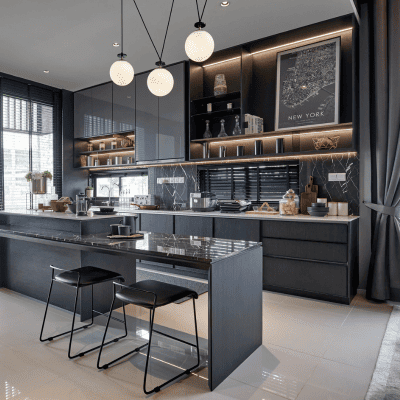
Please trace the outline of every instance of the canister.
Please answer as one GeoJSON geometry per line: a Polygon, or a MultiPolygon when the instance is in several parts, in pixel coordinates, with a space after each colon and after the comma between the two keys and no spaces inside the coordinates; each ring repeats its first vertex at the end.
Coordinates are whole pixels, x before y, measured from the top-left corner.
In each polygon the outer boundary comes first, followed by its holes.
{"type": "Polygon", "coordinates": [[[328,204],[327,198],[317,198],[317,203],[323,203],[327,206],[325,207],[328,207],[327,203],[328,204]]]}
{"type": "Polygon", "coordinates": [[[244,146],[237,146],[237,155],[238,157],[243,156],[244,156],[244,146]]]}
{"type": "Polygon", "coordinates": [[[88,143],[87,150],[88,151],[93,151],[94,148],[92,143],[88,143]]]}
{"type": "Polygon", "coordinates": [[[99,163],[99,159],[97,157],[94,161],[94,166],[96,166],[96,167],[100,165],[99,163]]]}
{"type": "Polygon", "coordinates": [[[119,165],[123,163],[123,160],[121,156],[115,156],[114,159],[114,163],[115,165],[119,165]]]}
{"type": "Polygon", "coordinates": [[[232,110],[232,103],[227,103],[227,110],[232,110]]]}
{"type": "Polygon", "coordinates": [[[126,164],[132,164],[133,162],[133,158],[131,157],[127,157],[126,162],[126,164]]]}
{"type": "Polygon", "coordinates": [[[219,157],[222,158],[226,157],[226,147],[224,146],[220,146],[219,149],[219,157]]]}
{"type": "Polygon", "coordinates": [[[107,165],[112,165],[112,160],[113,159],[109,158],[107,160],[107,165]]]}
{"type": "Polygon", "coordinates": [[[212,103],[208,103],[207,106],[207,112],[210,112],[208,113],[212,112],[212,103]]]}
{"type": "Polygon", "coordinates": [[[105,142],[100,142],[99,146],[99,150],[105,150],[105,142]]]}
{"type": "Polygon", "coordinates": [[[93,167],[94,165],[94,157],[92,156],[88,156],[87,159],[87,166],[89,167],[93,167]]]}
{"type": "Polygon", "coordinates": [[[255,155],[262,155],[263,153],[263,144],[262,140],[256,140],[255,143],[255,155]]]}
{"type": "Polygon", "coordinates": [[[117,147],[117,141],[115,140],[114,139],[111,143],[111,149],[116,149],[117,147]]]}
{"type": "Polygon", "coordinates": [[[337,216],[338,214],[338,203],[336,202],[330,202],[328,203],[329,211],[328,215],[333,216],[337,216]]]}
{"type": "Polygon", "coordinates": [[[206,158],[210,158],[210,147],[208,143],[203,143],[202,148],[203,146],[203,156],[204,160],[206,158]]]}
{"type": "Polygon", "coordinates": [[[276,141],[276,152],[277,154],[284,153],[284,139],[282,138],[277,138],[276,141]]]}
{"type": "Polygon", "coordinates": [[[348,203],[346,202],[338,202],[338,216],[348,216],[348,203]]]}

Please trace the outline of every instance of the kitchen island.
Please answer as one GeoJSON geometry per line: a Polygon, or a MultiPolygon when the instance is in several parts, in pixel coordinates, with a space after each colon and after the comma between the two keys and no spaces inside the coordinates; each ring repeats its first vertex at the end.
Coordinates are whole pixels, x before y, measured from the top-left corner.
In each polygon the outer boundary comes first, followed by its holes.
{"type": "MultiPolygon", "coordinates": [[[[64,229],[41,227],[30,220],[30,224],[19,225],[3,223],[0,227],[0,236],[2,252],[2,261],[1,266],[3,286],[44,301],[47,296],[51,274],[49,264],[69,269],[87,265],[92,265],[118,272],[124,276],[127,284],[135,283],[136,279],[136,259],[172,264],[179,264],[194,270],[206,271],[208,276],[208,383],[211,391],[217,386],[236,368],[262,344],[262,243],[159,233],[144,233],[144,239],[134,241],[110,240],[105,232],[87,233],[76,233],[64,229]]],[[[102,312],[108,311],[112,296],[112,285],[105,283],[100,289],[96,289],[94,297],[94,308],[102,312]]],[[[59,284],[52,297],[51,303],[66,309],[71,309],[71,289],[59,284]]],[[[91,315],[90,288],[82,288],[79,312],[83,321],[91,315]]],[[[4,223],[7,218],[2,214],[4,223]]],[[[50,224],[55,219],[48,219],[50,224]]]]}

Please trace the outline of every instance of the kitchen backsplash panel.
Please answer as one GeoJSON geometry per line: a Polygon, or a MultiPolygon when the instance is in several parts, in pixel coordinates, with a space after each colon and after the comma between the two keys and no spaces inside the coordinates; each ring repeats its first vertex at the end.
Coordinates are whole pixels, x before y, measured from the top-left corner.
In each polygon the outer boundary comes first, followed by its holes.
{"type": "Polygon", "coordinates": [[[300,160],[300,193],[304,192],[310,176],[314,176],[314,183],[319,185],[319,189],[318,198],[328,198],[328,201],[349,202],[349,214],[359,215],[359,160],[358,156],[354,157],[347,154],[341,155],[321,156],[317,157],[313,156],[308,159],[304,159],[300,160]],[[328,173],[346,173],[346,180],[341,182],[330,182],[328,179],[328,173]]]}
{"type": "Polygon", "coordinates": [[[161,209],[173,209],[175,204],[179,204],[183,208],[189,208],[190,193],[197,191],[197,168],[195,165],[191,166],[186,166],[178,164],[176,166],[160,167],[150,167],[148,172],[149,180],[149,194],[154,194],[156,197],[156,201],[160,206],[161,209]],[[169,182],[157,183],[164,178],[169,182]],[[184,183],[180,183],[182,179],[177,178],[184,178],[184,183]]]}

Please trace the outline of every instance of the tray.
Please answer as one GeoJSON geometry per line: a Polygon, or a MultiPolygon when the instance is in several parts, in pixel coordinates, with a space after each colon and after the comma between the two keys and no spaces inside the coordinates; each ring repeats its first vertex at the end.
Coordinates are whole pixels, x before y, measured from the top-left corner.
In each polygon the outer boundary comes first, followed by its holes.
{"type": "Polygon", "coordinates": [[[279,214],[279,211],[277,211],[271,207],[269,205],[267,202],[264,202],[259,209],[260,210],[254,211],[247,211],[246,214],[255,215],[275,215],[279,214]]]}
{"type": "Polygon", "coordinates": [[[132,240],[145,238],[144,237],[144,236],[145,235],[136,233],[137,234],[129,235],[131,236],[115,235],[108,235],[107,238],[114,239],[128,239],[132,240]]]}

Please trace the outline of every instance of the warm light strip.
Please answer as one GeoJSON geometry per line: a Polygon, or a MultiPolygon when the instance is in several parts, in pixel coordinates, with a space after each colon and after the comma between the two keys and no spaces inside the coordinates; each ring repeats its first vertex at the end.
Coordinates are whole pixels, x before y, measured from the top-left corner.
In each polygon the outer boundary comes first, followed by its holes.
{"type": "Polygon", "coordinates": [[[238,59],[241,57],[239,56],[236,57],[222,61],[209,64],[205,65],[203,65],[203,68],[218,64],[224,63],[227,62],[238,59]]]}
{"type": "Polygon", "coordinates": [[[122,137],[122,135],[118,137],[113,137],[101,139],[95,139],[88,141],[91,143],[101,142],[106,141],[120,140],[124,139],[124,137],[129,137],[127,138],[134,137],[136,136],[134,135],[127,135],[123,137],[122,137]]]}
{"type": "MultiPolygon", "coordinates": [[[[211,165],[247,163],[249,162],[253,163],[262,162],[276,161],[289,160],[293,159],[296,160],[319,157],[322,156],[340,156],[347,155],[350,157],[355,157],[359,153],[352,151],[348,152],[339,152],[337,153],[333,152],[317,154],[307,154],[284,156],[278,157],[274,156],[237,159],[211,159],[202,161],[182,162],[183,163],[157,164],[141,165],[129,166],[129,169],[142,169],[152,167],[159,167],[174,166],[178,165],[182,166],[195,165],[206,165],[213,164],[211,165]]],[[[102,168],[90,168],[89,171],[104,170],[112,170],[127,169],[126,165],[118,167],[102,168]]]]}
{"type": "Polygon", "coordinates": [[[310,41],[324,37],[329,36],[331,36],[340,33],[352,30],[354,28],[347,28],[345,29],[344,29],[328,33],[297,41],[267,49],[254,52],[251,53],[252,55],[264,52],[275,50],[281,48],[290,46],[298,44],[304,42],[310,41]]]}
{"type": "Polygon", "coordinates": [[[103,152],[99,150],[99,152],[94,151],[94,152],[88,155],[92,156],[99,156],[113,154],[113,155],[120,154],[133,153],[135,152],[134,148],[133,150],[118,151],[112,152],[103,152]]]}

